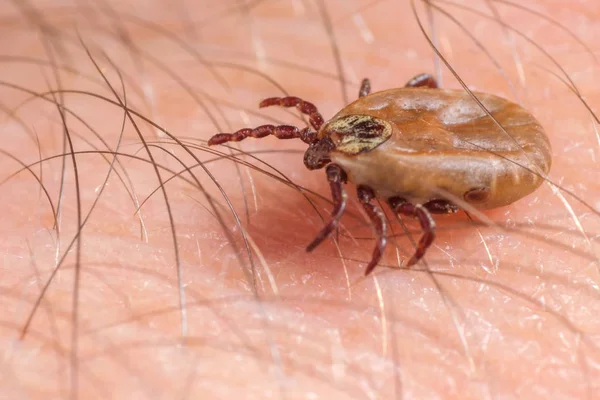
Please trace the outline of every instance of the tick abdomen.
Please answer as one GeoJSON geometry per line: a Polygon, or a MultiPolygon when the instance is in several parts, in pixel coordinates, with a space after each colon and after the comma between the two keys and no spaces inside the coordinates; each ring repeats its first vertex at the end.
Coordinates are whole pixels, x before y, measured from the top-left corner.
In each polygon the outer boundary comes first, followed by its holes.
{"type": "Polygon", "coordinates": [[[344,108],[321,129],[320,134],[326,134],[328,126],[341,117],[352,115],[369,115],[391,123],[392,135],[386,141],[369,151],[353,154],[333,150],[330,159],[345,170],[351,182],[371,187],[380,196],[387,198],[398,196],[416,204],[424,203],[430,200],[444,198],[444,193],[449,193],[452,197],[463,199],[469,191],[483,188],[489,192],[484,200],[467,198],[474,207],[485,209],[507,205],[534,191],[544,181],[538,174],[548,173],[551,162],[551,147],[542,127],[530,113],[515,103],[490,94],[474,92],[502,128],[464,91],[415,88],[403,88],[383,91],[363,97],[344,108]]]}

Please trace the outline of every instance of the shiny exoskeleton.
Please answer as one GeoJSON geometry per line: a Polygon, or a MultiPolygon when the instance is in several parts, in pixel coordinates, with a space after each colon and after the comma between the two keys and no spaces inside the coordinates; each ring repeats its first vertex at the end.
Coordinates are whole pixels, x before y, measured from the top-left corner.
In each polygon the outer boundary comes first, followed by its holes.
{"type": "Polygon", "coordinates": [[[243,129],[231,134],[217,134],[208,141],[209,145],[242,140],[248,137],[260,138],[271,135],[281,139],[298,138],[309,145],[304,157],[305,166],[311,170],[325,167],[334,203],[331,219],[308,246],[310,252],[335,230],[346,206],[347,197],[342,185],[349,181],[356,184],[358,198],[374,226],[378,239],[371,259],[364,273],[369,274],[379,262],[386,245],[386,221],[383,212],[372,202],[375,197],[385,199],[395,213],[416,217],[419,221],[423,231],[415,253],[406,265],[412,265],[422,258],[435,236],[435,223],[431,215],[457,212],[460,202],[481,210],[507,205],[534,191],[543,181],[542,176],[549,171],[551,163],[550,143],[542,127],[530,113],[519,105],[490,94],[474,92],[484,109],[466,91],[438,89],[435,79],[427,74],[421,74],[409,81],[405,87],[370,94],[370,82],[364,79],[359,94],[359,99],[344,108],[326,123],[314,105],[296,97],[270,98],[261,101],[260,107],[272,106],[295,107],[308,116],[311,127],[303,129],[286,125],[265,125],[252,129],[243,129]]]}

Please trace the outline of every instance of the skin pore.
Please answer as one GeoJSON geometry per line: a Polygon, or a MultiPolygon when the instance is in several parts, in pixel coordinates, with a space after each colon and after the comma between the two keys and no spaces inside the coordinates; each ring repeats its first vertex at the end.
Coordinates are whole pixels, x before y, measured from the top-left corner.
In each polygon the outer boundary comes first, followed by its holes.
{"type": "MultiPolygon", "coordinates": [[[[2,226],[0,398],[251,399],[403,399],[596,398],[600,393],[599,185],[597,169],[600,147],[596,111],[599,101],[598,1],[536,0],[525,9],[505,0],[434,2],[429,10],[416,0],[417,20],[408,1],[303,0],[146,2],[142,1],[6,1],[2,13],[2,191],[0,211],[2,226]],[[336,241],[328,240],[309,254],[304,249],[327,220],[332,205],[324,171],[307,171],[302,164],[303,142],[267,138],[208,148],[202,145],[214,134],[269,123],[305,126],[294,110],[256,107],[262,98],[290,94],[314,103],[326,119],[357,97],[361,78],[370,77],[374,91],[400,86],[420,72],[441,73],[441,87],[462,87],[442,62],[438,63],[417,21],[470,89],[488,92],[522,103],[543,124],[553,145],[554,158],[548,184],[511,206],[472,215],[435,216],[439,233],[423,262],[406,271],[402,266],[415,249],[398,220],[386,209],[392,232],[382,266],[366,279],[362,276],[373,246],[373,232],[357,205],[355,187],[348,185],[349,206],[336,241]]],[[[414,241],[421,232],[415,220],[402,218],[414,241]]]]}

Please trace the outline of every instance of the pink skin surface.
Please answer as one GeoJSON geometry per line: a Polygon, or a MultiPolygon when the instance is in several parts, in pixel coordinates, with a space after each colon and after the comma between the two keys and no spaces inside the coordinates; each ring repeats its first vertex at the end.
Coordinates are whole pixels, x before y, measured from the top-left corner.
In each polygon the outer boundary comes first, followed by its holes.
{"type": "MultiPolygon", "coordinates": [[[[563,399],[600,397],[600,304],[598,263],[600,216],[576,198],[547,184],[514,205],[478,214],[484,223],[472,223],[464,213],[437,217],[438,236],[423,262],[408,270],[401,267],[414,250],[400,223],[387,211],[393,233],[381,267],[365,280],[362,276],[374,245],[372,231],[358,205],[354,186],[348,185],[349,209],[341,224],[337,245],[329,239],[308,255],[303,249],[321,228],[330,210],[329,192],[323,171],[309,172],[302,164],[303,142],[267,138],[208,149],[199,146],[214,134],[268,123],[304,125],[294,112],[273,108],[258,110],[260,99],[291,94],[313,102],[327,119],[357,96],[361,78],[370,77],[374,91],[400,86],[419,72],[436,72],[433,52],[422,34],[409,2],[336,0],[200,1],[12,1],[2,5],[2,153],[0,171],[5,179],[28,163],[34,165],[0,185],[1,242],[0,397],[14,399],[241,399],[426,399],[563,399]],[[157,127],[123,111],[122,103],[183,141],[198,160],[157,127]],[[138,204],[159,187],[157,169],[163,182],[182,170],[135,213],[138,204]],[[40,178],[58,214],[58,232],[49,201],[33,174],[40,178]],[[317,209],[287,180],[315,192],[305,193],[317,209]],[[151,146],[152,163],[139,135],[151,146]]],[[[466,27],[467,34],[441,12],[433,10],[435,42],[468,87],[519,101],[536,115],[551,139],[554,155],[550,179],[598,210],[600,206],[598,123],[564,81],[570,78],[593,110],[600,104],[599,63],[569,32],[573,32],[599,56],[600,7],[597,0],[573,2],[537,0],[526,5],[556,22],[499,1],[466,1],[478,14],[441,1],[435,3],[466,27]],[[512,28],[544,48],[545,54],[512,28]],[[565,76],[547,55],[564,67],[565,76]],[[480,40],[484,51],[468,35],[480,40]]],[[[456,78],[442,65],[442,87],[460,88],[456,78]]],[[[417,221],[403,218],[414,240],[420,232],[417,221]]],[[[416,1],[421,23],[431,32],[426,10],[416,1]]]]}

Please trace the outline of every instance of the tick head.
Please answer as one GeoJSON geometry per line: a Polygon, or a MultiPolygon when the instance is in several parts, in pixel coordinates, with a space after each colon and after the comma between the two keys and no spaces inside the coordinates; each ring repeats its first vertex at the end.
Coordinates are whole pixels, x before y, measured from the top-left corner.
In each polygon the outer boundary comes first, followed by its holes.
{"type": "Polygon", "coordinates": [[[322,127],[319,133],[319,137],[329,137],[335,146],[335,150],[348,155],[354,155],[372,150],[389,139],[392,134],[392,125],[388,122],[382,119],[369,115],[346,115],[332,120],[322,127]]]}

